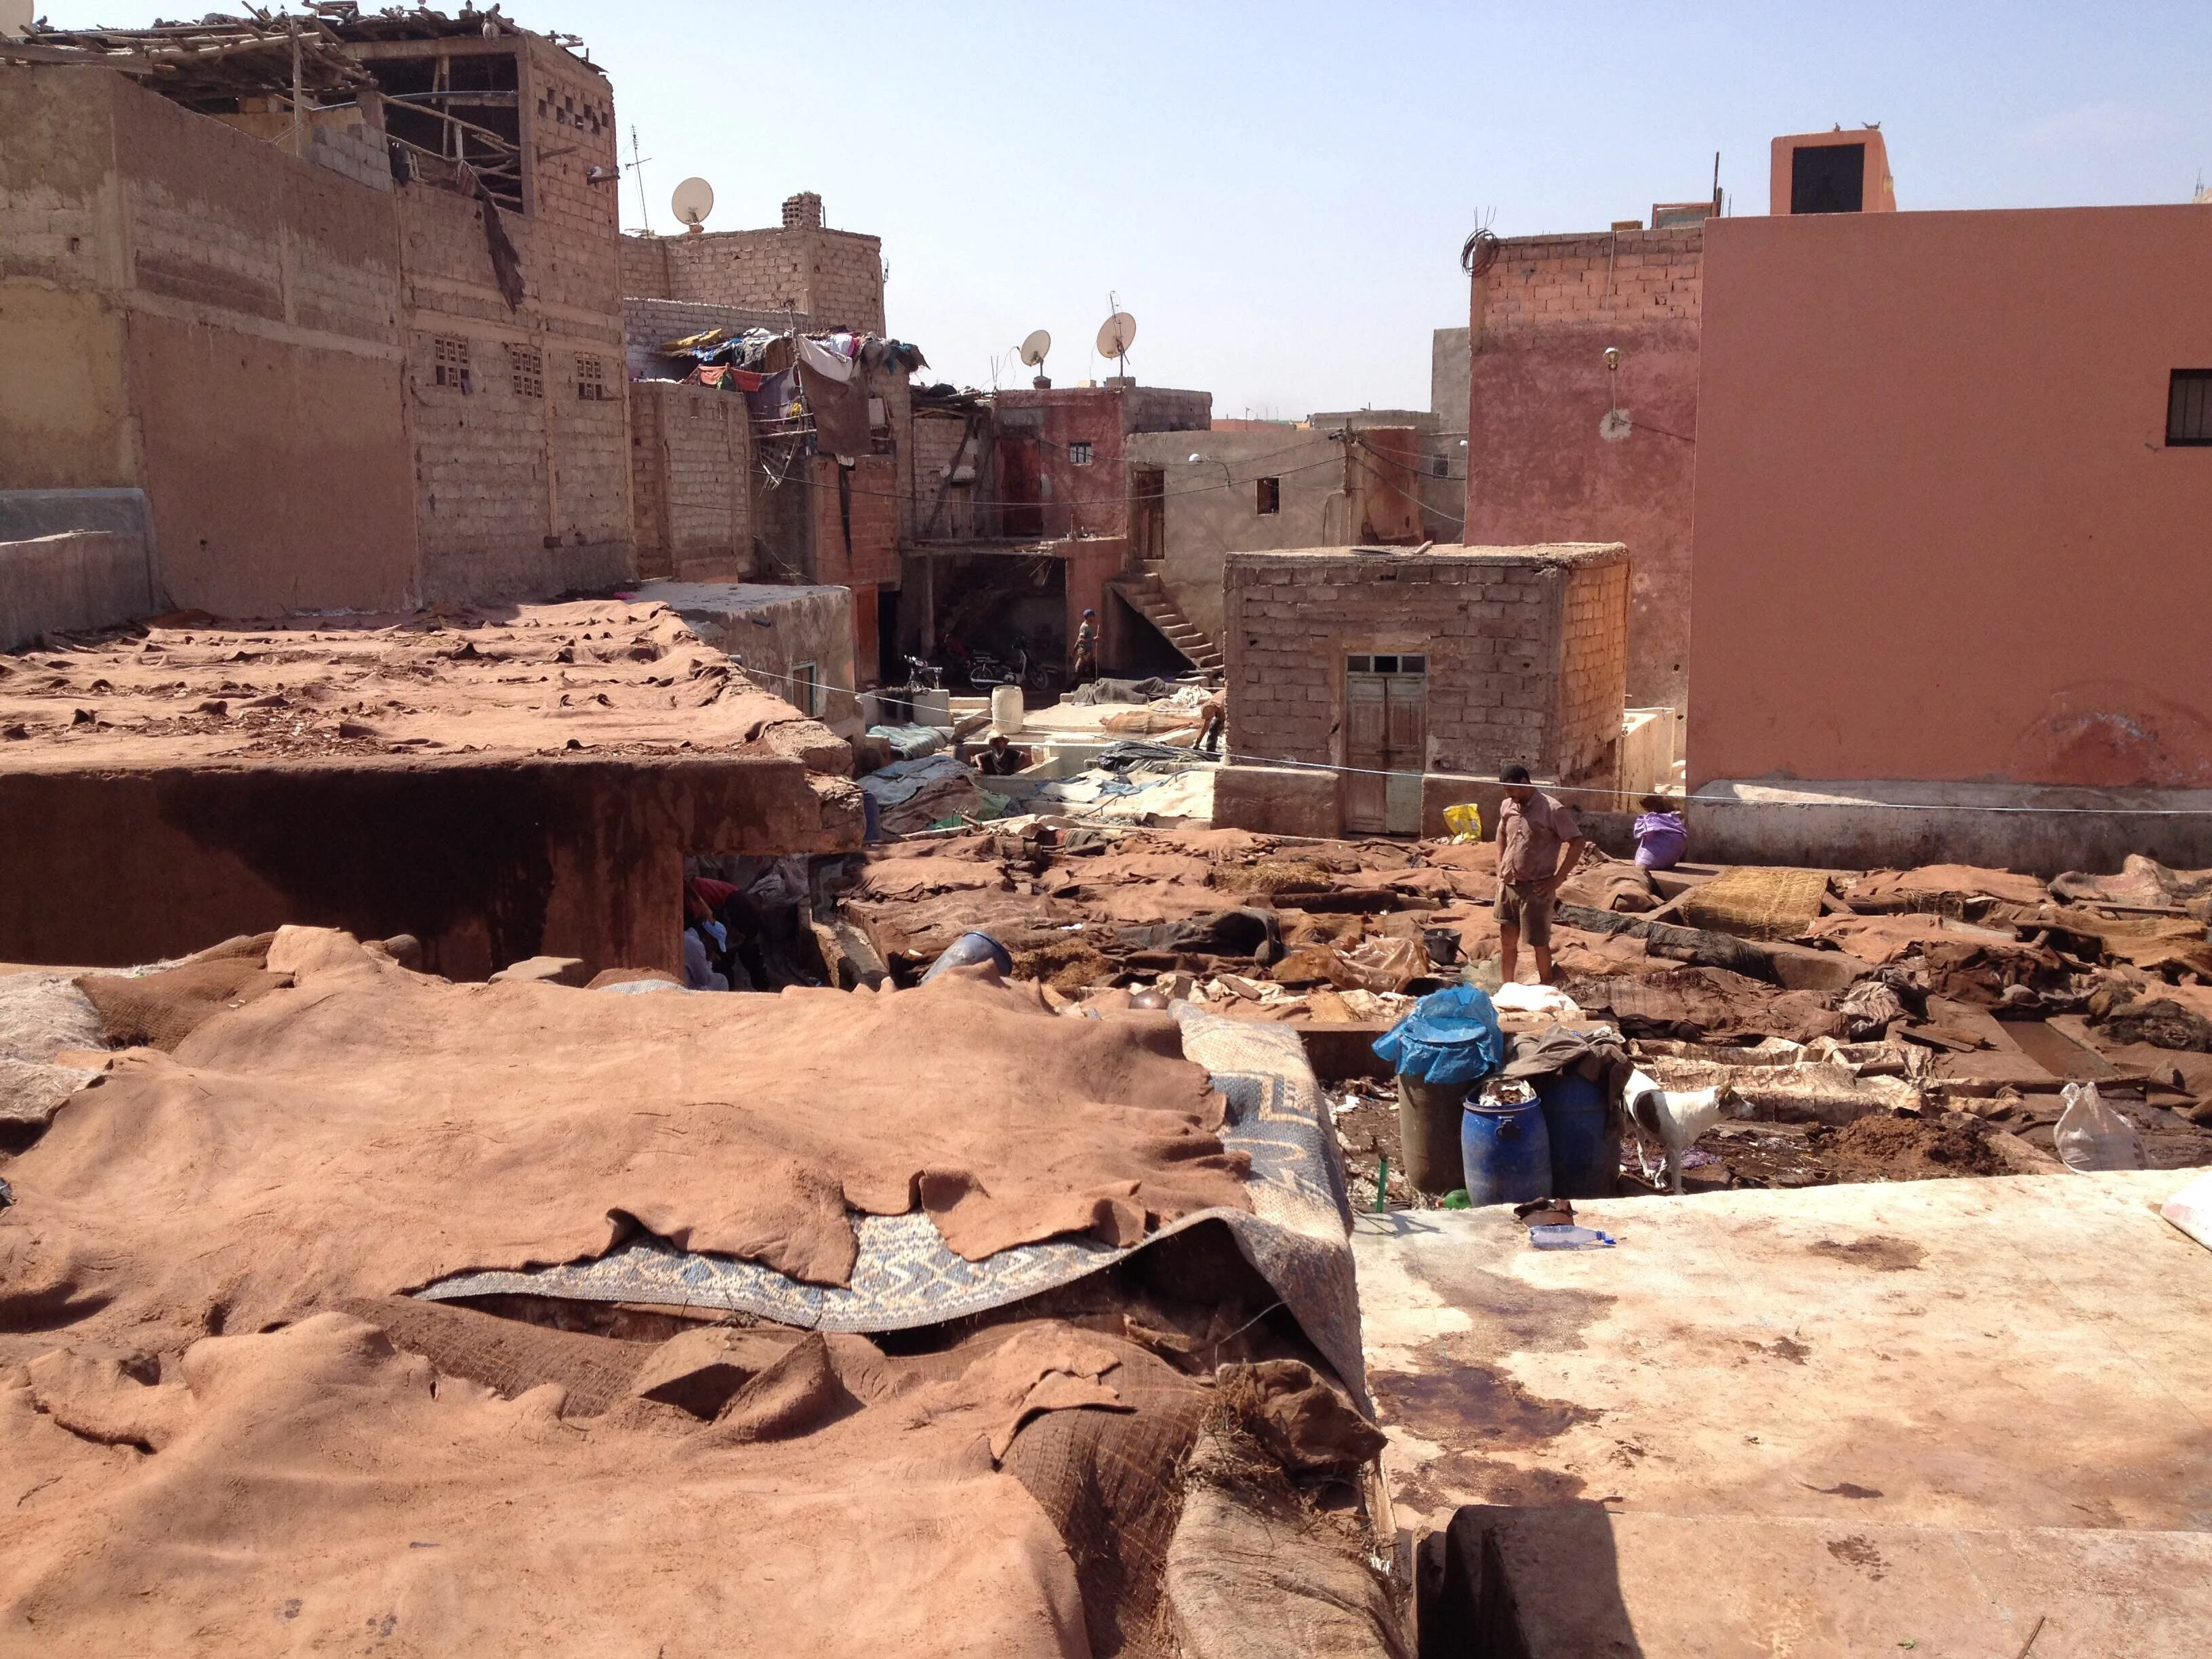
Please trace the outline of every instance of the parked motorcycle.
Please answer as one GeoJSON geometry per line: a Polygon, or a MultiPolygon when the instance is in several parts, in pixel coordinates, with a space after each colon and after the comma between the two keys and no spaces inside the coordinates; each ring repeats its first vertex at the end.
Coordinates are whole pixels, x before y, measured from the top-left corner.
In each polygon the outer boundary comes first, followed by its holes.
{"type": "Polygon", "coordinates": [[[1010,651],[1004,654],[977,647],[970,650],[966,662],[968,681],[974,690],[987,692],[998,685],[1015,685],[1041,695],[1050,688],[1050,670],[1042,661],[1032,659],[1021,635],[1015,635],[1010,651]]]}

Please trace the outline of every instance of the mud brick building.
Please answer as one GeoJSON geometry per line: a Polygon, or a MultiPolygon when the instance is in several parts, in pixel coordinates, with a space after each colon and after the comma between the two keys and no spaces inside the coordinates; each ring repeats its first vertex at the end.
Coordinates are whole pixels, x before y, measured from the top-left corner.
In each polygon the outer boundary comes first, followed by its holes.
{"type": "Polygon", "coordinates": [[[788,326],[843,329],[880,335],[886,332],[881,240],[875,236],[824,228],[823,200],[814,192],[800,192],[783,203],[781,226],[769,228],[665,237],[632,235],[622,238],[623,291],[626,295],[779,314],[788,326]]]}
{"type": "Polygon", "coordinates": [[[1232,763],[1217,779],[1217,823],[1316,836],[1432,831],[1442,808],[1517,761],[1544,781],[1611,787],[1620,741],[1628,638],[1629,569],[1626,550],[1618,544],[1413,550],[1339,548],[1231,555],[1225,568],[1224,618],[1232,763]]]}
{"type": "Polygon", "coordinates": [[[49,492],[41,522],[67,529],[55,492],[134,490],[145,499],[144,581],[160,603],[241,617],[546,594],[625,580],[634,571],[611,88],[575,51],[486,14],[296,19],[298,39],[264,20],[215,18],[202,41],[155,33],[38,31],[0,63],[0,120],[10,161],[0,181],[0,355],[11,367],[0,401],[0,492],[49,492]],[[295,72],[312,97],[290,108],[295,72]]]}

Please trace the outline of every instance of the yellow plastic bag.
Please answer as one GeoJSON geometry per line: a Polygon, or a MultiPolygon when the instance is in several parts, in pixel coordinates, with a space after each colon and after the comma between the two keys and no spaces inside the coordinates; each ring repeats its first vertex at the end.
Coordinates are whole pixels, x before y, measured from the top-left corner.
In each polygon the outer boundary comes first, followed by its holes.
{"type": "Polygon", "coordinates": [[[1479,842],[1482,838],[1482,823],[1479,804],[1449,805],[1444,808],[1443,817],[1453,843],[1479,842]]]}

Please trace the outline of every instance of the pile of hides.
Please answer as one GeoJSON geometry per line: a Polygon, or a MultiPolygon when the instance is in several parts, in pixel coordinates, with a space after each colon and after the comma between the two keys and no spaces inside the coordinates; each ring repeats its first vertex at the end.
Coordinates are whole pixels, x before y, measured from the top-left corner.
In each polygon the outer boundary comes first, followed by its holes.
{"type": "Polygon", "coordinates": [[[877,807],[879,827],[889,833],[906,835],[964,819],[981,821],[1003,816],[1012,806],[1008,799],[982,789],[973,768],[950,755],[929,754],[917,758],[896,762],[860,780],[860,787],[877,807]]]}

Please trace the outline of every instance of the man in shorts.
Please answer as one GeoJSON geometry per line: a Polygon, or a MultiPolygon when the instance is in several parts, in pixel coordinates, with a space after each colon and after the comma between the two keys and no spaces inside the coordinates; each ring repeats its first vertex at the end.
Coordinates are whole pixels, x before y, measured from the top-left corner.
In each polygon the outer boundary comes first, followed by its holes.
{"type": "Polygon", "coordinates": [[[1533,787],[1527,768],[1510,764],[1500,773],[1504,789],[1498,833],[1499,889],[1495,908],[1500,929],[1500,972],[1505,984],[1516,982],[1520,945],[1524,933],[1533,950],[1540,981],[1549,986],[1554,978],[1551,949],[1551,927],[1558,889],[1579,862],[1589,844],[1569,810],[1558,799],[1533,787]]]}

